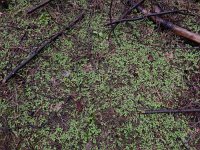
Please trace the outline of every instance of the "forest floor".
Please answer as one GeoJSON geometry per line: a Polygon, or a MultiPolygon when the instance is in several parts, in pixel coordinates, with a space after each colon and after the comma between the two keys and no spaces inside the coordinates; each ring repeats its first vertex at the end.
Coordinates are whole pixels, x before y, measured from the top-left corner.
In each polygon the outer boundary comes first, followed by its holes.
{"type": "MultiPolygon", "coordinates": [[[[111,29],[104,25],[110,22],[110,1],[96,0],[87,1],[83,0],[76,1],[72,0],[54,1],[31,14],[26,14],[26,10],[30,7],[38,4],[39,0],[32,1],[18,0],[17,2],[12,0],[8,9],[0,9],[0,82],[18,64],[42,41],[73,21],[76,16],[85,10],[85,18],[77,24],[73,30],[64,34],[50,45],[32,61],[5,84],[0,83],[0,149],[34,149],[38,150],[51,149],[88,149],[135,149],[140,150],[159,149],[200,149],[200,113],[174,114],[158,114],[146,115],[140,113],[146,110],[153,110],[166,108],[171,109],[200,108],[200,49],[195,44],[177,36],[171,31],[162,29],[147,19],[133,22],[119,24],[115,29],[113,35],[109,37],[111,29]]],[[[195,16],[175,14],[165,15],[166,19],[191,31],[200,34],[200,2],[192,0],[177,0],[171,1],[165,0],[157,1],[164,10],[186,9],[195,14],[195,16]]],[[[112,8],[112,19],[117,20],[128,6],[119,0],[114,0],[112,8]]],[[[150,9],[154,2],[147,0],[143,5],[150,9]]],[[[142,15],[135,10],[128,17],[142,15]]]]}

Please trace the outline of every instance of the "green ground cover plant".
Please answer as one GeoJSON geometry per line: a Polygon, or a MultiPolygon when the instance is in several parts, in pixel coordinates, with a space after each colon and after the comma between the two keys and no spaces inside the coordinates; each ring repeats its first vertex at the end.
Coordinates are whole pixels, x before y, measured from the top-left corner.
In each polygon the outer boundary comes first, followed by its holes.
{"type": "MultiPolygon", "coordinates": [[[[37,150],[66,149],[132,149],[143,150],[156,149],[160,150],[165,149],[198,149],[200,144],[199,133],[199,117],[196,113],[187,115],[179,114],[162,114],[146,115],[140,114],[144,110],[149,109],[172,108],[183,108],[191,103],[199,104],[199,59],[200,54],[199,49],[167,30],[162,30],[147,19],[141,21],[118,25],[114,30],[114,34],[109,39],[110,29],[104,26],[109,20],[110,1],[94,1],[90,3],[86,0],[74,1],[54,1],[47,6],[30,15],[25,14],[26,9],[40,1],[27,1],[21,0],[17,1],[11,0],[9,9],[1,10],[0,19],[0,80],[30,53],[33,47],[43,40],[61,29],[76,17],[82,10],[86,11],[86,15],[83,21],[77,24],[71,32],[67,32],[60,38],[48,47],[6,84],[0,84],[0,149],[32,149],[37,150]]],[[[199,21],[195,17],[188,16],[177,22],[197,33],[200,33],[199,21]]],[[[117,18],[121,15],[124,5],[117,0],[114,4],[113,18],[117,18]]],[[[168,6],[183,9],[187,6],[181,1],[168,2],[168,6]]],[[[200,3],[191,1],[190,8],[194,7],[199,14],[200,3]]],[[[133,11],[134,16],[137,11],[133,11]]],[[[177,18],[172,17],[172,21],[177,18]]]]}

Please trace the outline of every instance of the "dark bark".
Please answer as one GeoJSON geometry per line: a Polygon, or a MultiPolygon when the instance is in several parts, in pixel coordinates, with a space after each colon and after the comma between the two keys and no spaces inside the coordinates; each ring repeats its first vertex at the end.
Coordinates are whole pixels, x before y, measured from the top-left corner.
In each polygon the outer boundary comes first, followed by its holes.
{"type": "Polygon", "coordinates": [[[45,0],[43,1],[39,4],[37,6],[33,7],[28,10],[27,9],[27,14],[31,14],[32,13],[38,9],[45,6],[46,5],[52,1],[54,0],[45,0]]]}
{"type": "Polygon", "coordinates": [[[71,30],[74,26],[77,23],[81,20],[83,19],[84,15],[84,13],[82,13],[82,14],[78,16],[76,20],[71,23],[66,27],[62,30],[56,33],[52,36],[48,38],[48,39],[44,41],[39,44],[40,46],[36,48],[36,50],[29,55],[28,58],[23,61],[17,66],[4,78],[2,82],[5,83],[11,78],[21,69],[27,64],[34,58],[47,46],[57,39],[67,30],[71,30]]]}
{"type": "MultiPolygon", "coordinates": [[[[135,9],[145,1],[146,0],[142,0],[140,1],[129,8],[119,19],[119,20],[123,19],[128,15],[135,9]]],[[[116,25],[112,26],[112,30],[114,30],[119,23],[115,23],[115,24],[116,25]]],[[[110,22],[110,25],[112,25],[112,22],[110,22]]]]}
{"type": "MultiPolygon", "coordinates": [[[[173,23],[170,22],[165,20],[160,17],[156,16],[152,16],[150,17],[149,17],[152,21],[158,25],[161,25],[166,28],[174,32],[175,34],[185,38],[198,44],[200,44],[200,35],[196,33],[194,33],[183,28],[173,24],[173,23]]],[[[137,7],[138,11],[139,11],[145,15],[148,15],[149,13],[148,11],[141,6],[139,6],[137,7]]]]}
{"type": "Polygon", "coordinates": [[[179,109],[173,109],[169,110],[171,109],[164,110],[166,109],[163,109],[159,110],[147,110],[141,113],[144,114],[154,114],[167,113],[167,114],[174,113],[193,113],[197,112],[200,113],[200,109],[181,109],[183,110],[179,109]]]}
{"type": "Polygon", "coordinates": [[[158,16],[170,14],[176,13],[185,14],[181,12],[185,10],[175,10],[173,11],[169,11],[157,13],[150,13],[150,14],[138,17],[127,19],[123,19],[119,20],[106,24],[106,26],[111,26],[109,25],[117,24],[125,22],[130,22],[135,21],[142,20],[149,17],[158,16]]]}

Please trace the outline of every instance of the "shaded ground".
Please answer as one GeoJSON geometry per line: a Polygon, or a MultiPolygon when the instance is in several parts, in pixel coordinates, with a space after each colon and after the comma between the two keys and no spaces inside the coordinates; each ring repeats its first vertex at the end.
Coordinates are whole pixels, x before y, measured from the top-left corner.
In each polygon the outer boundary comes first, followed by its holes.
{"type": "MultiPolygon", "coordinates": [[[[193,47],[193,44],[178,37],[169,31],[164,31],[146,19],[142,21],[119,25],[115,30],[115,36],[108,39],[110,30],[103,25],[109,21],[109,10],[110,2],[99,0],[88,2],[84,0],[78,1],[64,1],[54,2],[31,15],[26,15],[25,10],[30,6],[35,4],[39,1],[27,2],[22,0],[17,2],[12,1],[8,10],[2,10],[0,17],[0,60],[0,80],[3,80],[4,76],[9,73],[14,66],[23,60],[32,49],[38,43],[54,33],[70,22],[84,9],[87,15],[83,21],[77,25],[74,30],[64,35],[50,46],[6,84],[0,84],[0,149],[119,149],[198,149],[200,145],[200,118],[199,114],[177,115],[141,115],[140,111],[147,109],[170,108],[199,108],[200,92],[200,74],[199,49],[193,47]]],[[[166,18],[196,33],[200,33],[200,3],[194,1],[178,0],[173,2],[163,1],[158,1],[164,9],[169,10],[176,8],[189,10],[196,14],[196,17],[175,15],[166,16],[166,18]]],[[[127,6],[116,0],[113,5],[113,18],[117,19],[127,6]]],[[[145,6],[151,6],[148,0],[145,6]]],[[[135,10],[132,15],[137,15],[135,10]]]]}

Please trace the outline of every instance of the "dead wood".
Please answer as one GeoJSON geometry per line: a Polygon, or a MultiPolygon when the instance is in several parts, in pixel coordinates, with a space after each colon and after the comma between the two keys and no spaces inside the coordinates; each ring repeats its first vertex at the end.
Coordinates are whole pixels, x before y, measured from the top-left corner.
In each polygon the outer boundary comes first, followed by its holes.
{"type": "Polygon", "coordinates": [[[11,78],[21,69],[27,64],[34,58],[47,46],[57,39],[67,30],[71,30],[74,26],[77,23],[83,19],[84,15],[84,13],[82,13],[82,14],[78,16],[75,20],[62,30],[56,33],[51,36],[46,40],[42,42],[39,44],[40,46],[36,48],[37,49],[33,52],[23,61],[17,66],[4,78],[2,82],[5,83],[11,78]]]}
{"type": "Polygon", "coordinates": [[[28,10],[27,9],[27,14],[31,14],[32,13],[38,9],[45,6],[46,5],[52,1],[54,0],[45,0],[43,1],[39,4],[38,5],[33,7],[28,10]]]}
{"type": "Polygon", "coordinates": [[[142,112],[142,114],[154,114],[167,113],[167,114],[174,113],[193,113],[198,112],[199,114],[200,110],[200,109],[166,109],[168,110],[164,109],[160,109],[162,110],[147,110],[142,112]]]}
{"type": "MultiPolygon", "coordinates": [[[[187,30],[183,28],[173,24],[173,23],[170,22],[161,18],[161,17],[156,16],[153,16],[149,17],[149,18],[158,25],[161,25],[166,28],[174,32],[175,34],[185,38],[189,40],[197,43],[200,44],[200,35],[187,30]]],[[[142,13],[145,15],[148,15],[149,13],[148,11],[141,6],[138,6],[137,9],[142,13]]]]}
{"type": "Polygon", "coordinates": [[[117,24],[125,22],[135,21],[142,20],[149,17],[156,16],[160,16],[170,14],[176,13],[185,14],[185,13],[181,12],[186,10],[172,10],[174,11],[169,11],[157,13],[151,13],[147,15],[142,16],[128,19],[123,19],[119,20],[106,24],[106,26],[111,26],[109,25],[117,24]]]}
{"type": "MultiPolygon", "coordinates": [[[[140,1],[129,8],[119,19],[119,20],[123,19],[128,15],[135,9],[145,1],[146,0],[140,0],[140,1]]],[[[112,29],[113,31],[120,22],[118,23],[114,23],[110,22],[109,25],[111,25],[115,24],[116,25],[112,26],[112,29]]]]}
{"type": "Polygon", "coordinates": [[[120,18],[121,19],[123,19],[128,15],[135,9],[145,1],[146,0],[142,0],[140,1],[129,8],[120,18]]]}

